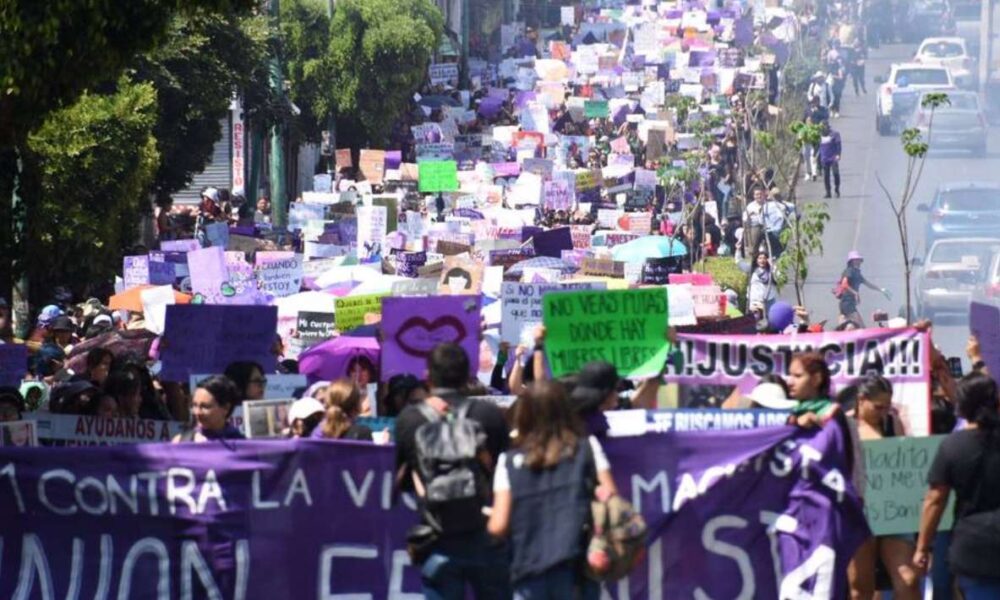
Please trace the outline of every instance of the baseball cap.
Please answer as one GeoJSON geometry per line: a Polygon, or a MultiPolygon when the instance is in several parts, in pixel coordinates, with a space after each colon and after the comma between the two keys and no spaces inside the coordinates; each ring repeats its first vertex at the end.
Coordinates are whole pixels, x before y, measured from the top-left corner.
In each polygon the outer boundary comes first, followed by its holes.
{"type": "Polygon", "coordinates": [[[307,396],[293,402],[288,412],[288,424],[291,425],[297,419],[303,420],[315,414],[325,412],[323,404],[311,397],[307,396]]]}
{"type": "Polygon", "coordinates": [[[614,365],[602,361],[586,363],[577,375],[575,384],[570,396],[573,407],[577,412],[589,412],[597,409],[610,393],[615,391],[621,379],[614,365]]]}
{"type": "Polygon", "coordinates": [[[748,397],[756,404],[764,408],[775,410],[789,410],[793,408],[797,405],[797,401],[792,399],[788,399],[784,390],[781,386],[775,383],[761,383],[752,390],[748,397]]]}

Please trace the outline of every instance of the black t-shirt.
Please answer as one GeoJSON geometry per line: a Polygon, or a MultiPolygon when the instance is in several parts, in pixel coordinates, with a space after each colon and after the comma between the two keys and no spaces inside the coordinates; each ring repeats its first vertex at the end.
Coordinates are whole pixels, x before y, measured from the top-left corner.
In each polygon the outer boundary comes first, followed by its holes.
{"type": "MultiPolygon", "coordinates": [[[[509,429],[503,413],[495,404],[479,401],[472,401],[467,417],[480,424],[486,436],[486,448],[495,467],[500,453],[506,451],[510,443],[509,429]]],[[[411,470],[416,469],[416,447],[415,436],[417,429],[428,421],[417,406],[412,405],[406,407],[397,417],[395,427],[396,461],[397,471],[404,463],[411,470]]],[[[412,491],[412,478],[408,476],[401,481],[401,486],[404,491],[412,491]]]]}
{"type": "Polygon", "coordinates": [[[928,482],[932,485],[948,485],[956,494],[955,516],[956,520],[968,515],[1000,508],[1000,444],[994,442],[991,446],[985,432],[973,429],[953,432],[943,440],[928,474],[928,482]],[[977,499],[977,486],[981,486],[977,499]]]}

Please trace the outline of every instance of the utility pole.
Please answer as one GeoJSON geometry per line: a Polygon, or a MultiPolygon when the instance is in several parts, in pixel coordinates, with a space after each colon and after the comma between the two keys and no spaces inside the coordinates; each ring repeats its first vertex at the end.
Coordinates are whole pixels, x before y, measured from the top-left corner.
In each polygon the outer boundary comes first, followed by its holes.
{"type": "Polygon", "coordinates": [[[994,15],[993,4],[993,0],[981,0],[980,33],[979,64],[978,74],[979,78],[979,89],[983,100],[985,101],[991,74],[992,49],[994,26],[993,21],[994,15]]]}
{"type": "MultiPolygon", "coordinates": [[[[335,110],[331,107],[330,112],[327,116],[327,130],[329,131],[330,153],[329,166],[330,164],[329,172],[332,180],[336,180],[335,171],[339,166],[335,165],[337,144],[336,139],[336,117],[335,110]]],[[[328,0],[327,4],[328,26],[328,33],[335,11],[335,0],[328,0]]]]}
{"type": "MultiPolygon", "coordinates": [[[[287,226],[288,204],[286,189],[285,149],[284,144],[284,123],[276,123],[272,129],[271,136],[270,179],[270,191],[272,207],[272,223],[277,229],[282,230],[287,226]]],[[[276,48],[269,62],[269,74],[270,86],[280,102],[284,99],[284,81],[280,57],[276,48]]],[[[269,17],[274,31],[280,31],[280,13],[279,0],[269,0],[269,17]]]]}

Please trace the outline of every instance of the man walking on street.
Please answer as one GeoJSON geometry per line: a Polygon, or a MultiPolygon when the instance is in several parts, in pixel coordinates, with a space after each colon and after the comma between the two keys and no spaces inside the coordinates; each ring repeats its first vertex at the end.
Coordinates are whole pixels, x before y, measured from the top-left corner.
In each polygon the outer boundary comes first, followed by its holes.
{"type": "Polygon", "coordinates": [[[489,486],[498,457],[509,445],[509,430],[503,414],[495,404],[466,398],[470,369],[468,356],[462,347],[451,342],[435,347],[428,358],[428,379],[432,387],[430,397],[425,402],[405,407],[396,420],[396,452],[397,480],[402,490],[417,493],[421,523],[407,534],[412,560],[419,565],[425,597],[431,600],[447,600],[466,597],[465,586],[470,584],[477,600],[506,600],[510,598],[506,544],[488,535],[482,509],[490,504],[489,486]],[[475,446],[475,452],[455,461],[457,451],[471,450],[470,445],[475,446]],[[474,483],[476,494],[468,498],[466,483],[474,483]]]}
{"type": "Polygon", "coordinates": [[[825,198],[831,198],[831,171],[833,176],[834,189],[836,196],[840,198],[840,183],[839,162],[841,158],[842,147],[840,134],[831,128],[828,122],[822,125],[822,133],[819,148],[819,162],[823,172],[825,191],[825,198]]]}

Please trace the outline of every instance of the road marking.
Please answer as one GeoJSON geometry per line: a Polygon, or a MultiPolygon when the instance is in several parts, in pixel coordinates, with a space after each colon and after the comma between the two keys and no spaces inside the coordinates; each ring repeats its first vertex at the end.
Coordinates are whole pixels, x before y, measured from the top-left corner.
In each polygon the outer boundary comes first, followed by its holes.
{"type": "Polygon", "coordinates": [[[864,176],[862,182],[860,198],[856,221],[855,232],[853,240],[852,247],[856,249],[858,247],[861,231],[863,210],[868,196],[868,186],[872,171],[871,167],[872,163],[872,154],[876,140],[872,140],[878,132],[874,128],[869,128],[869,133],[866,156],[864,164],[864,176]]]}

